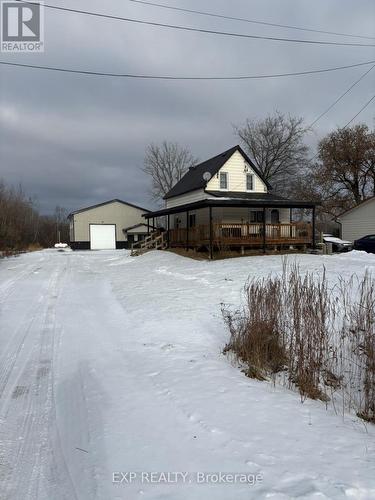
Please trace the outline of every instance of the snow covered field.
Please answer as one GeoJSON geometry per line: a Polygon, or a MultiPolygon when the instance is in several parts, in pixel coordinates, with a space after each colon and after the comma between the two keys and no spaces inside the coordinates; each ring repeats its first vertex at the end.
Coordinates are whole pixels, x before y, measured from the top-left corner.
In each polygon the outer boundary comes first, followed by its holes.
{"type": "MultiPolygon", "coordinates": [[[[132,259],[126,251],[76,252],[50,250],[0,260],[0,500],[112,500],[155,499],[177,500],[310,499],[375,499],[375,427],[349,415],[344,419],[317,401],[300,402],[298,394],[247,378],[220,353],[228,337],[221,318],[220,302],[239,305],[241,289],[248,275],[258,275],[281,271],[281,257],[250,257],[211,262],[190,260],[165,252],[153,252],[132,259]],[[250,483],[214,483],[216,476],[196,476],[198,472],[245,474],[250,483]],[[172,475],[167,485],[160,476],[141,475],[152,472],[181,472],[185,475],[172,475]]],[[[375,256],[354,252],[335,256],[296,256],[303,270],[314,270],[326,265],[328,278],[333,282],[341,275],[363,274],[367,268],[375,273],[375,256]]]]}

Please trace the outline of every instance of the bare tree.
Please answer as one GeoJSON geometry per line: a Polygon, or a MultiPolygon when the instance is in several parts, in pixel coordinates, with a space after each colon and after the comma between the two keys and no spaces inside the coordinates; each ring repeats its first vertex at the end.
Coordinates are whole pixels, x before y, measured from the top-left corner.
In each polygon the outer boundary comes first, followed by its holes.
{"type": "Polygon", "coordinates": [[[191,166],[195,165],[197,161],[192,155],[188,149],[181,146],[177,143],[171,143],[164,140],[161,145],[151,144],[146,148],[143,171],[151,177],[152,181],[151,193],[154,200],[160,202],[167,192],[178,182],[191,166]]]}
{"type": "Polygon", "coordinates": [[[315,199],[321,202],[318,212],[328,214],[331,218],[356,205],[363,200],[375,195],[375,132],[369,130],[365,124],[359,124],[349,128],[338,128],[329,134],[320,141],[318,148],[317,160],[310,163],[303,176],[299,177],[294,184],[294,195],[299,198],[315,199]]]}
{"type": "Polygon", "coordinates": [[[4,181],[0,180],[0,251],[23,250],[40,246],[47,247],[51,246],[56,243],[57,231],[60,231],[61,235],[62,241],[68,241],[69,231],[69,225],[66,219],[66,210],[60,207],[56,207],[54,216],[41,216],[36,208],[36,203],[26,195],[21,186],[17,188],[7,185],[4,181]]]}
{"type": "Polygon", "coordinates": [[[320,141],[319,146],[319,162],[314,169],[315,180],[330,197],[345,199],[350,206],[357,205],[363,200],[375,194],[375,136],[365,124],[359,124],[349,128],[339,128],[320,141]]]}
{"type": "Polygon", "coordinates": [[[247,120],[243,126],[234,126],[235,135],[239,138],[244,149],[248,154],[264,177],[277,191],[286,193],[289,192],[289,181],[297,172],[305,167],[307,159],[308,148],[304,143],[304,137],[307,131],[303,124],[303,119],[298,117],[286,116],[277,111],[273,115],[269,115],[265,119],[257,120],[247,120]]]}

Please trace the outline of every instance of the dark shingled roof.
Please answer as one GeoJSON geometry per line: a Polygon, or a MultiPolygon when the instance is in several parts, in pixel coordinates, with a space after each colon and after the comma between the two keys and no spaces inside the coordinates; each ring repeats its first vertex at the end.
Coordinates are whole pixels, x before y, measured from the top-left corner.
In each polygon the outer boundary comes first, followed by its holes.
{"type": "Polygon", "coordinates": [[[189,170],[181,179],[163,198],[166,199],[206,187],[208,181],[204,180],[203,174],[207,172],[214,176],[236,151],[239,151],[254,171],[263,181],[267,185],[268,189],[273,189],[263,177],[254,164],[238,144],[224,152],[189,169],[189,170]]]}

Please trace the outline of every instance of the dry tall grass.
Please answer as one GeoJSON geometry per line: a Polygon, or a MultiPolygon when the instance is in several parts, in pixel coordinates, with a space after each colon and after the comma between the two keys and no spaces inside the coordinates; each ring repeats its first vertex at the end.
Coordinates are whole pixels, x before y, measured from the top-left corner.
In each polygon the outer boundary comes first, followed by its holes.
{"type": "Polygon", "coordinates": [[[302,273],[297,265],[288,266],[285,260],[282,274],[249,281],[244,288],[245,304],[241,310],[233,311],[223,307],[223,315],[230,332],[230,339],[224,351],[232,354],[243,364],[246,374],[261,380],[272,378],[291,388],[297,388],[302,399],[309,397],[326,401],[330,399],[337,403],[339,399],[343,409],[355,409],[358,415],[371,422],[375,422],[375,282],[369,274],[360,279],[356,277],[340,281],[338,285],[330,289],[324,268],[321,273],[302,273]]]}

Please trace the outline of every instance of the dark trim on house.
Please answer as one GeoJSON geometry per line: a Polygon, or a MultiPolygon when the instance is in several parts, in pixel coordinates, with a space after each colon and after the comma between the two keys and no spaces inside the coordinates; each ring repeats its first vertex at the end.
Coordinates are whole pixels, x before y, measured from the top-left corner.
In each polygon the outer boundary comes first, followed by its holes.
{"type": "Polygon", "coordinates": [[[130,247],[128,241],[116,241],[116,249],[126,249],[130,247]]]}
{"type": "Polygon", "coordinates": [[[72,250],[90,250],[90,241],[79,241],[77,242],[75,241],[70,243],[70,246],[72,250]]]}
{"type": "MultiPolygon", "coordinates": [[[[73,250],[91,250],[90,245],[90,241],[80,241],[78,242],[71,242],[70,247],[73,250]]],[[[129,248],[129,243],[126,241],[116,241],[116,249],[125,249],[129,248]]]]}
{"type": "Polygon", "coordinates": [[[261,198],[240,198],[222,199],[218,198],[206,199],[189,204],[181,205],[143,214],[146,220],[157,217],[205,208],[208,207],[219,207],[256,208],[270,207],[275,208],[301,208],[312,209],[320,203],[305,201],[289,200],[275,197],[266,193],[263,193],[261,198]]]}
{"type": "Polygon", "coordinates": [[[116,202],[141,210],[145,212],[149,212],[149,210],[139,206],[124,201],[119,199],[113,199],[108,201],[97,204],[79,209],[70,213],[67,218],[70,219],[72,215],[78,214],[86,211],[100,207],[106,205],[116,202]]]}

